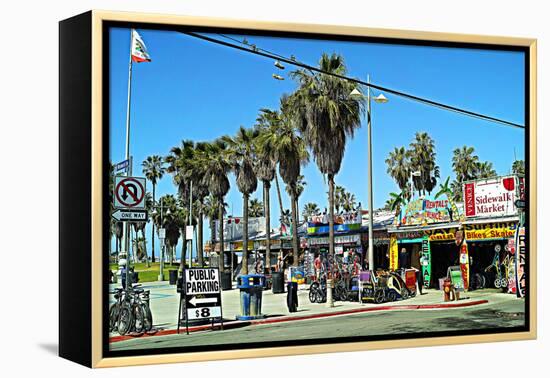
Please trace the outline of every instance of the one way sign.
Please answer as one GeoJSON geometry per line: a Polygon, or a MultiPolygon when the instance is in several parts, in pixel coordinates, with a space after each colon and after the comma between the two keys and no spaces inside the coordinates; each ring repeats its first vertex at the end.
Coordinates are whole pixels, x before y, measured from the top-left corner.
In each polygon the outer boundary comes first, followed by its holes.
{"type": "Polygon", "coordinates": [[[138,211],[136,210],[132,211],[128,211],[118,210],[114,212],[113,212],[112,216],[115,220],[120,221],[139,222],[143,222],[147,221],[147,211],[138,211]]]}

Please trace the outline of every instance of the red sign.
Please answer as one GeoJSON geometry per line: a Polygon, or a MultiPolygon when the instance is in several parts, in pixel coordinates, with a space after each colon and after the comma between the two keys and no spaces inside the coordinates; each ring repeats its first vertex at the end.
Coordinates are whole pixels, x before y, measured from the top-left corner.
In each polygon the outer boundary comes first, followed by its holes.
{"type": "Polygon", "coordinates": [[[475,216],[475,194],[474,183],[467,183],[469,184],[465,184],[465,190],[464,188],[465,196],[465,200],[464,200],[466,216],[475,216]]]}
{"type": "Polygon", "coordinates": [[[511,216],[518,214],[514,202],[518,196],[518,185],[515,184],[519,177],[515,176],[500,177],[475,181],[464,184],[464,193],[465,213],[466,217],[488,217],[511,216]]]}

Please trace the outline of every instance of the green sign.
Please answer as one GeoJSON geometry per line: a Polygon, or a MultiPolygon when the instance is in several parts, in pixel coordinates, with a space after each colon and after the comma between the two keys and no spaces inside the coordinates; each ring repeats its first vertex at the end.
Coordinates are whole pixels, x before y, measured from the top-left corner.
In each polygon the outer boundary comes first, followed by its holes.
{"type": "Polygon", "coordinates": [[[422,239],[421,265],[424,285],[425,289],[430,287],[431,279],[431,253],[429,237],[427,236],[422,239]]]}
{"type": "Polygon", "coordinates": [[[463,291],[464,289],[464,282],[462,274],[462,271],[459,269],[450,269],[450,276],[452,285],[459,291],[463,291]]]}

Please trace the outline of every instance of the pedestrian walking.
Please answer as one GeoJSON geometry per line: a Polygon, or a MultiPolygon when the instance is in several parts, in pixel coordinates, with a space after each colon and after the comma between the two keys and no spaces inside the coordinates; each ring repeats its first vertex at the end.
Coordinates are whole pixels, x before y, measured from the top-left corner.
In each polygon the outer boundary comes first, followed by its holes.
{"type": "Polygon", "coordinates": [[[316,278],[318,281],[320,278],[320,277],[322,266],[321,256],[322,255],[318,254],[314,261],[314,266],[316,278]]]}

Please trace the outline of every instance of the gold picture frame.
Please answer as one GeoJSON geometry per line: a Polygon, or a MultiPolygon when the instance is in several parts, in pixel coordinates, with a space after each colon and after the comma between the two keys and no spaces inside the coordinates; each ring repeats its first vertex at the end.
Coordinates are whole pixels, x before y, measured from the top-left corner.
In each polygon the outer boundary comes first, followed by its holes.
{"type": "Polygon", "coordinates": [[[106,367],[278,356],[398,348],[535,339],[537,335],[537,268],[537,221],[536,216],[537,194],[537,87],[537,39],[384,29],[330,25],[303,24],[137,13],[115,12],[94,10],[60,23],[60,163],[61,167],[60,180],[61,193],[60,210],[60,356],[91,367],[106,367]],[[172,26],[210,27],[269,32],[309,33],[324,35],[387,38],[399,40],[523,47],[528,51],[528,71],[529,105],[528,112],[529,132],[526,136],[529,166],[528,174],[529,212],[529,310],[529,330],[525,332],[501,333],[342,343],[167,354],[159,354],[119,357],[103,357],[103,309],[104,304],[103,287],[105,280],[103,273],[103,224],[105,207],[103,206],[105,145],[104,140],[105,124],[102,71],[104,62],[103,47],[106,22],[118,22],[172,26]],[[70,244],[77,236],[85,235],[89,245],[82,241],[82,262],[89,262],[90,270],[82,275],[75,274],[70,267],[74,252],[70,244]],[[70,154],[88,154],[90,166],[77,175],[71,174],[70,154]],[[84,223],[75,222],[69,213],[75,203],[85,212],[79,216],[86,218],[84,223]],[[77,73],[69,59],[74,59],[74,64],[84,64],[77,73]],[[69,130],[77,121],[81,130],[69,130]],[[79,351],[74,350],[78,342],[84,345],[79,351]],[[70,318],[80,318],[76,325],[70,318]],[[78,311],[90,313],[80,317],[78,311]],[[78,114],[70,111],[76,109],[82,110],[78,114]],[[86,97],[80,98],[77,93],[83,93],[86,97]],[[84,294],[76,300],[79,291],[84,294]],[[68,237],[69,233],[74,233],[75,237],[68,237]],[[76,141],[76,146],[68,146],[76,141]],[[81,307],[77,311],[72,306],[81,307]]]}

